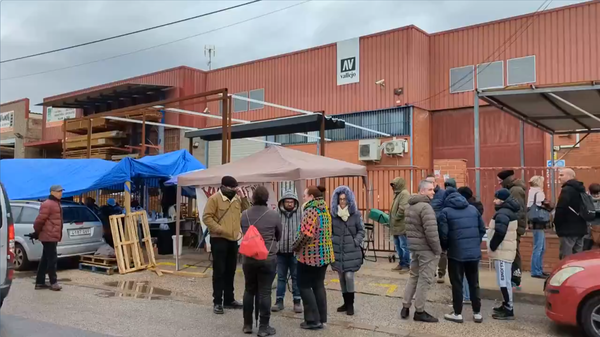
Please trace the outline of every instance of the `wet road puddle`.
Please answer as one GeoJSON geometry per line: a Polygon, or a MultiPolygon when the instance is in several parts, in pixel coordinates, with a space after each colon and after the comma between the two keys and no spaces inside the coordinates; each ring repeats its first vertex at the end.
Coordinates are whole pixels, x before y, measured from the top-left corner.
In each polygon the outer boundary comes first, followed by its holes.
{"type": "Polygon", "coordinates": [[[104,285],[116,289],[113,291],[104,291],[96,295],[103,298],[120,297],[153,300],[157,300],[164,299],[164,297],[173,295],[175,293],[169,290],[152,286],[149,281],[113,281],[104,283],[104,285]]]}

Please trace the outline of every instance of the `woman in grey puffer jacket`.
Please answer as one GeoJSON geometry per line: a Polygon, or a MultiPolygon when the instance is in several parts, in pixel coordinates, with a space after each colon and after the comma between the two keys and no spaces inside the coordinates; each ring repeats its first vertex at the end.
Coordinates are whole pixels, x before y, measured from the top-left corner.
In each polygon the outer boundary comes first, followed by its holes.
{"type": "Polygon", "coordinates": [[[359,270],[363,262],[363,257],[361,247],[365,234],[363,222],[362,218],[355,201],[355,196],[351,189],[347,186],[339,186],[333,193],[331,200],[332,232],[332,240],[335,260],[332,264],[332,269],[338,272],[344,301],[343,305],[336,310],[339,312],[345,312],[349,315],[354,315],[354,273],[359,270]]]}

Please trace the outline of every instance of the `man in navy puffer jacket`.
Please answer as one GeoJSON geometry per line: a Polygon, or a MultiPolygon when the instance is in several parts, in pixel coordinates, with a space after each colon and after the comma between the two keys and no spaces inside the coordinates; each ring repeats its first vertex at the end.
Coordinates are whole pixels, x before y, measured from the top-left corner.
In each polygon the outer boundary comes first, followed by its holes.
{"type": "Polygon", "coordinates": [[[463,290],[463,280],[465,276],[468,282],[475,322],[482,321],[478,279],[478,268],[481,257],[481,241],[486,232],[484,223],[479,211],[466,200],[455,188],[448,187],[444,196],[443,208],[438,217],[438,225],[442,249],[447,250],[448,264],[448,271],[452,287],[454,312],[445,316],[447,320],[462,322],[463,290]]]}

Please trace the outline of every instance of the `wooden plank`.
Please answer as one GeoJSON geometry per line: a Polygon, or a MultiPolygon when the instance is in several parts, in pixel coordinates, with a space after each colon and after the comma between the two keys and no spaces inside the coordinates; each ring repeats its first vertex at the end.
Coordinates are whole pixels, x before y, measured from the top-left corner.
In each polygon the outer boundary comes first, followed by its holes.
{"type": "Polygon", "coordinates": [[[117,264],[117,259],[115,258],[106,257],[90,255],[82,255],[80,258],[80,262],[85,263],[98,265],[111,266],[116,266],[117,264]]]}
{"type": "Polygon", "coordinates": [[[104,266],[85,263],[80,263],[79,265],[79,269],[82,270],[87,270],[93,272],[109,275],[113,275],[115,270],[118,268],[115,266],[104,266]]]}
{"type": "Polygon", "coordinates": [[[204,273],[195,272],[181,271],[169,270],[154,268],[149,269],[152,270],[158,273],[159,272],[166,274],[172,274],[170,275],[189,277],[205,278],[209,276],[208,274],[204,273]]]}
{"type": "MultiPolygon", "coordinates": [[[[90,141],[92,147],[112,147],[120,145],[123,141],[120,139],[106,138],[102,138],[100,139],[94,139],[90,141]]],[[[81,141],[71,142],[67,142],[66,146],[67,150],[87,148],[88,146],[86,139],[81,141]]]]}
{"type": "MultiPolygon", "coordinates": [[[[112,130],[114,131],[98,132],[96,133],[92,132],[92,134],[91,139],[112,138],[127,138],[127,134],[125,132],[117,130],[112,130]]],[[[68,138],[67,143],[87,140],[87,135],[83,135],[79,136],[72,136],[68,138]]]]}

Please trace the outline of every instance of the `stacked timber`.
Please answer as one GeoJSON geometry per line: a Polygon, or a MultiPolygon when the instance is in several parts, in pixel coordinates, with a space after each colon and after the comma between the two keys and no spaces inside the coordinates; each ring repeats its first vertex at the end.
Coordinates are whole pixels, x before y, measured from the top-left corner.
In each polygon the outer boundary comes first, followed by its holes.
{"type": "MultiPolygon", "coordinates": [[[[122,131],[106,131],[108,132],[92,133],[90,138],[91,150],[91,158],[95,158],[108,160],[112,160],[112,155],[120,155],[129,150],[122,147],[124,141],[127,137],[126,133],[122,131]]],[[[67,138],[66,145],[66,157],[72,159],[87,158],[88,154],[88,135],[83,135],[81,136],[71,136],[67,138]]]]}

